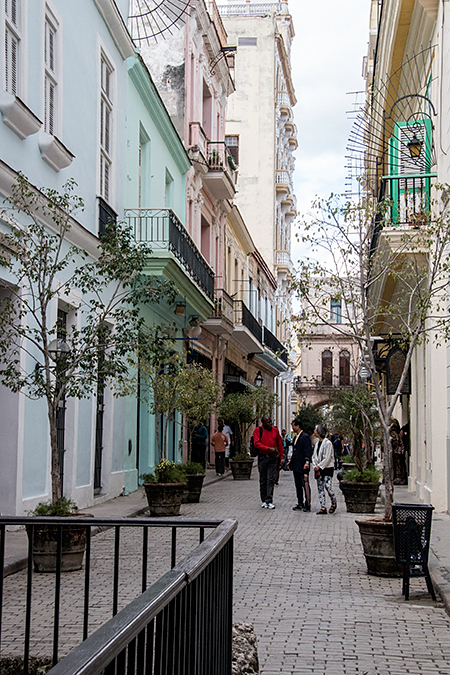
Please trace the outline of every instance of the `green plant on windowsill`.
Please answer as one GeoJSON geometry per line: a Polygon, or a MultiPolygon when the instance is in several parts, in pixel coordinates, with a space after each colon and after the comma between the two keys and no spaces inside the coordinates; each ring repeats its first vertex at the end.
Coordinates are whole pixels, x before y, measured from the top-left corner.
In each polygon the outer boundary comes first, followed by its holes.
{"type": "Polygon", "coordinates": [[[156,467],[153,473],[146,473],[139,476],[144,483],[158,483],[162,484],[173,483],[183,483],[185,480],[185,473],[180,465],[176,465],[175,462],[162,459],[156,467]]]}
{"type": "Polygon", "coordinates": [[[187,463],[180,465],[180,467],[184,472],[187,475],[205,474],[205,469],[200,463],[194,462],[187,462],[187,463]]]}
{"type": "Polygon", "coordinates": [[[356,467],[346,472],[344,478],[343,482],[360,483],[380,483],[382,474],[374,465],[370,465],[361,471],[356,467]]]}
{"type": "Polygon", "coordinates": [[[50,502],[41,502],[32,510],[28,512],[28,515],[39,517],[42,516],[50,516],[59,517],[73,515],[78,512],[78,508],[74,501],[61,496],[55,503],[50,502]]]}

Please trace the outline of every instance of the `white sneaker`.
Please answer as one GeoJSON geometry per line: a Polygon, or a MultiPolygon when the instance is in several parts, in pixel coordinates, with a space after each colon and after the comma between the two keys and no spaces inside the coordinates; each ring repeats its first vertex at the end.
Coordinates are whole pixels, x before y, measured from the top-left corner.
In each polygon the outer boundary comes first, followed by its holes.
{"type": "Polygon", "coordinates": [[[268,503],[267,505],[266,503],[266,508],[269,509],[274,509],[276,508],[274,504],[272,503],[268,503]]]}
{"type": "Polygon", "coordinates": [[[267,506],[266,502],[262,502],[261,507],[263,508],[267,508],[267,506]]]}

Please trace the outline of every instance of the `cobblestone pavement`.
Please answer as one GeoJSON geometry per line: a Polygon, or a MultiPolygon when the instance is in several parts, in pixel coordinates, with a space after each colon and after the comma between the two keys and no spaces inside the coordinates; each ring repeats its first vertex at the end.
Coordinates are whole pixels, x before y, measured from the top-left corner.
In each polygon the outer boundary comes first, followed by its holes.
{"type": "MultiPolygon", "coordinates": [[[[236,518],[239,522],[235,540],[234,620],[253,622],[258,638],[261,675],[405,675],[450,675],[450,619],[441,602],[433,603],[426,590],[424,579],[411,579],[410,602],[404,602],[401,593],[401,580],[372,577],[367,574],[354,514],[347,514],[337,484],[338,510],[334,515],[316,516],[318,501],[314,484],[312,513],[293,512],[294,490],[292,475],[283,471],[275,495],[276,510],[262,509],[259,501],[257,473],[255,468],[251,481],[237,482],[228,478],[204,489],[200,503],[182,506],[182,516],[200,518],[236,518]]],[[[111,577],[113,531],[108,531],[94,537],[93,544],[96,558],[93,564],[91,629],[110,616],[112,585],[111,577]]],[[[23,632],[24,571],[5,578],[6,603],[5,614],[4,653],[13,651],[23,632]]],[[[78,622],[82,614],[81,599],[83,576],[81,572],[63,575],[63,633],[61,640],[66,651],[79,640],[78,622]]],[[[123,538],[125,559],[120,588],[121,607],[140,592],[140,535],[129,530],[123,538]]],[[[54,582],[54,575],[35,575],[33,596],[40,597],[33,623],[34,649],[45,652],[54,582]]],[[[152,562],[149,574],[152,581],[169,567],[168,547],[170,534],[158,531],[152,539],[152,562]]],[[[185,532],[180,539],[178,556],[195,546],[197,534],[185,532]]]]}

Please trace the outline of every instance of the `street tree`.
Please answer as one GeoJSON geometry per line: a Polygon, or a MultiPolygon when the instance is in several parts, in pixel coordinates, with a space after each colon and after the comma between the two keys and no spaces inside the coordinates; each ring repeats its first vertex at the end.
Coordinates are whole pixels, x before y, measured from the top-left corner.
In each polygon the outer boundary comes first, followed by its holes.
{"type": "Polygon", "coordinates": [[[434,186],[435,200],[428,204],[427,218],[401,227],[392,222],[392,203],[385,201],[375,206],[371,202],[344,203],[332,195],[328,200],[316,199],[310,216],[301,223],[301,240],[310,247],[311,255],[300,262],[293,289],[299,297],[301,306],[297,326],[300,340],[305,339],[312,326],[329,326],[333,335],[355,341],[359,348],[361,375],[368,379],[374,393],[381,424],[384,450],[385,518],[390,521],[393,496],[393,458],[390,429],[394,409],[405,386],[414,352],[419,345],[431,339],[438,340],[449,338],[449,327],[445,289],[448,284],[450,232],[447,212],[448,192],[441,186],[434,186]],[[382,341],[398,349],[395,385],[392,393],[387,394],[377,361],[376,342],[382,341]],[[331,301],[341,305],[340,323],[330,311],[331,301]]]}
{"type": "Polygon", "coordinates": [[[144,269],[151,251],[147,245],[137,246],[129,229],[123,223],[109,223],[92,256],[70,242],[75,219],[83,210],[83,200],[76,195],[76,183],[72,180],[66,181],[61,191],[45,188],[39,190],[29,184],[25,176],[19,174],[0,216],[6,225],[1,235],[0,264],[8,281],[6,290],[0,298],[0,382],[14,392],[21,392],[31,399],[46,399],[51,453],[51,478],[52,502],[56,503],[62,496],[57,438],[57,412],[60,402],[66,397],[84,398],[90,396],[100,382],[119,382],[128,376],[128,355],[138,348],[144,324],[140,309],[143,304],[174,301],[175,293],[172,284],[146,275],[144,269]],[[67,322],[62,322],[57,313],[58,306],[67,312],[67,322]]]}

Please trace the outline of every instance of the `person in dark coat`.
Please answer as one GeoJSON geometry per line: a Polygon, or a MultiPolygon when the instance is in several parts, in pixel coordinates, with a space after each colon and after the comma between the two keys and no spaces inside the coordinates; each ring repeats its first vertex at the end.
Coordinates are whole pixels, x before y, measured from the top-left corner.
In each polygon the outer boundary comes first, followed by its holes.
{"type": "Polygon", "coordinates": [[[301,418],[297,417],[292,423],[293,430],[296,435],[293,444],[293,451],[292,456],[289,462],[289,468],[293,473],[297,497],[297,504],[292,509],[298,511],[302,510],[306,512],[311,511],[311,493],[309,481],[309,475],[311,459],[313,453],[311,439],[309,435],[303,430],[301,418]]]}

